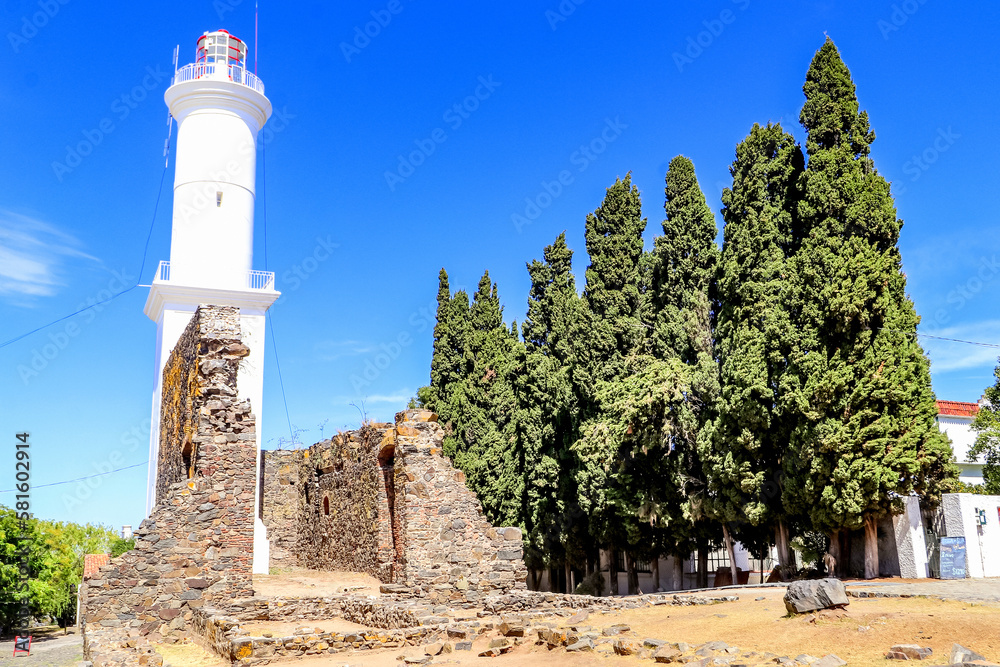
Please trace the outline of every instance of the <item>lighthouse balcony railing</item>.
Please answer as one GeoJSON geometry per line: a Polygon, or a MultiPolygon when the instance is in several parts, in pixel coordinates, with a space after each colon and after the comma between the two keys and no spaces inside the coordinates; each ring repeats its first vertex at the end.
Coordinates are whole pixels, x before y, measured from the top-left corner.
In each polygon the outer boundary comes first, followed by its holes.
{"type": "Polygon", "coordinates": [[[198,62],[200,63],[189,64],[177,70],[173,79],[172,85],[188,81],[204,78],[216,78],[217,68],[227,68],[226,74],[228,79],[234,82],[250,88],[261,94],[264,94],[264,85],[258,77],[244,68],[237,65],[224,65],[216,63],[198,62]]]}
{"type": "MultiPolygon", "coordinates": [[[[257,291],[273,291],[275,275],[274,272],[261,271],[257,270],[251,270],[246,273],[242,286],[245,289],[257,291]]],[[[171,282],[171,269],[169,261],[161,261],[157,270],[154,282],[158,283],[171,282]]]]}

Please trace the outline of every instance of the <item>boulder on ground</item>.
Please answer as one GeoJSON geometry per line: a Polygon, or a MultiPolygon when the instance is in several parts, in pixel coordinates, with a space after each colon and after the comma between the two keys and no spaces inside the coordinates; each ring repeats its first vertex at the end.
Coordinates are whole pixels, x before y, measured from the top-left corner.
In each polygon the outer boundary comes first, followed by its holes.
{"type": "Polygon", "coordinates": [[[986,658],[972,650],[964,647],[956,643],[953,643],[950,660],[951,664],[957,664],[975,661],[984,661],[986,658]]]}
{"type": "Polygon", "coordinates": [[[594,643],[590,638],[584,637],[566,647],[566,652],[590,651],[594,651],[594,643]]]}
{"type": "Polygon", "coordinates": [[[659,663],[669,663],[678,660],[682,654],[678,649],[667,646],[662,646],[656,650],[656,651],[653,655],[654,660],[659,663]]]}
{"type": "Polygon", "coordinates": [[[848,663],[834,654],[828,654],[813,663],[812,667],[842,667],[848,663]]]}
{"type": "Polygon", "coordinates": [[[898,644],[891,647],[886,656],[887,659],[914,660],[922,660],[928,658],[932,653],[931,647],[924,647],[914,644],[898,644]]]}
{"type": "Polygon", "coordinates": [[[815,580],[803,580],[790,582],[784,597],[784,602],[789,614],[799,614],[823,609],[847,606],[849,602],[843,582],[838,579],[830,578],[815,580]]]}

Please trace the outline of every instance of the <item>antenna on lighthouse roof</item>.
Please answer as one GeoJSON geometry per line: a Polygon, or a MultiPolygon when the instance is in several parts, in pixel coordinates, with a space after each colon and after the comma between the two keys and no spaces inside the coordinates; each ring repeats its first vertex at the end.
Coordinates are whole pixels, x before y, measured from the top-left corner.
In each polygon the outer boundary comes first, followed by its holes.
{"type": "Polygon", "coordinates": [[[259,9],[259,0],[255,0],[255,27],[254,60],[254,75],[257,76],[257,68],[259,45],[258,25],[259,9]]]}

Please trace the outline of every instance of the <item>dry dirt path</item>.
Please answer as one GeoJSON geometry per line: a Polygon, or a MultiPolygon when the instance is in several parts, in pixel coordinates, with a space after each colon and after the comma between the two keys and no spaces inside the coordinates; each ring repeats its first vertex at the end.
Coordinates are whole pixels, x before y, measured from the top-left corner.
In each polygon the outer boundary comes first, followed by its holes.
{"type": "Polygon", "coordinates": [[[74,665],[79,661],[83,660],[82,637],[78,634],[62,635],[61,632],[50,637],[36,637],[32,643],[30,656],[25,656],[21,654],[16,658],[12,657],[14,643],[12,639],[0,642],[0,667],[61,667],[74,665]]]}
{"type": "Polygon", "coordinates": [[[863,586],[847,582],[847,589],[858,592],[878,593],[888,596],[924,596],[969,603],[1000,605],[1000,578],[987,578],[985,579],[938,580],[928,579],[896,583],[890,582],[863,586]]]}

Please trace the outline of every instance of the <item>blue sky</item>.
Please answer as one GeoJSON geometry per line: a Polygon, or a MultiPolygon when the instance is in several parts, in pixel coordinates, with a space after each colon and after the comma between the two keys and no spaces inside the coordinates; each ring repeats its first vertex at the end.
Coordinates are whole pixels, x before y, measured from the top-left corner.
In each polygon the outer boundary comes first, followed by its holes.
{"type": "MultiPolygon", "coordinates": [[[[939,0],[856,3],[716,0],[681,9],[673,3],[536,0],[516,3],[344,2],[263,2],[260,7],[259,72],[276,112],[266,128],[266,185],[259,168],[254,268],[275,271],[282,297],[272,311],[289,417],[306,443],[358,425],[362,415],[388,420],[428,378],[437,272],[446,266],[454,287],[474,288],[484,268],[498,282],[508,321],[524,317],[529,282],[524,266],[565,229],[581,280],[587,263],[582,225],[616,177],[631,171],[648,215],[647,244],[661,228],[665,166],[675,154],[689,155],[717,218],[735,147],[754,122],[780,121],[800,139],[801,86],[811,58],[828,33],[841,49],[878,138],[872,150],[877,167],[892,183],[903,227],[901,244],[909,291],[923,320],[922,333],[997,343],[1000,246],[996,229],[998,7],[984,4],[956,6],[939,0]],[[263,249],[266,198],[267,263],[263,249]]],[[[167,116],[162,94],[170,81],[172,47],[180,43],[180,65],[194,61],[194,41],[204,31],[222,27],[248,41],[254,58],[254,8],[252,0],[126,3],[71,0],[3,0],[0,56],[0,341],[11,338],[136,283],[163,168],[167,116]]],[[[12,488],[14,432],[31,431],[35,486],[134,465],[131,469],[83,482],[34,490],[34,512],[46,518],[137,525],[142,518],[156,327],[142,313],[147,289],[140,289],[0,349],[0,450],[11,454],[0,468],[0,490],[12,488]]],[[[975,401],[990,382],[998,350],[925,339],[938,398],[975,401]]],[[[265,448],[289,436],[273,349],[268,348],[263,414],[265,448]]],[[[172,167],[170,163],[140,283],[149,283],[157,262],[169,257],[172,167]]]]}

